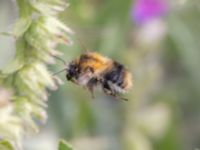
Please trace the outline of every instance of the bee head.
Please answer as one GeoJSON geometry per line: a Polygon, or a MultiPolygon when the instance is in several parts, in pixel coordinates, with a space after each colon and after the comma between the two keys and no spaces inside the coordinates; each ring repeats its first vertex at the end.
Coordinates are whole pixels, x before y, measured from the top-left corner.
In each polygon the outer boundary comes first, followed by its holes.
{"type": "Polygon", "coordinates": [[[77,80],[79,72],[79,69],[78,65],[72,62],[72,63],[69,64],[66,76],[67,80],[71,81],[76,80],[77,80]]]}

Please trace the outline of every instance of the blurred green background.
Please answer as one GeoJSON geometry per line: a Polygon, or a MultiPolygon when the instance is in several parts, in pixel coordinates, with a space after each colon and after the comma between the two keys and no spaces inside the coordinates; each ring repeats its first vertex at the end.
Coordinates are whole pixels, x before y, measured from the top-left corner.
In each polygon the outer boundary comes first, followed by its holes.
{"type": "MultiPolygon", "coordinates": [[[[93,100],[88,92],[84,89],[66,81],[64,72],[58,76],[65,82],[58,90],[50,93],[48,112],[49,119],[47,125],[41,127],[41,133],[27,138],[24,144],[26,150],[55,150],[58,139],[62,137],[67,140],[78,150],[197,150],[200,146],[200,56],[200,3],[198,0],[194,1],[180,0],[169,1],[170,9],[167,16],[154,19],[147,23],[137,24],[131,16],[133,0],[69,0],[70,6],[60,15],[60,19],[68,25],[75,33],[72,37],[74,43],[72,46],[60,45],[57,48],[64,53],[63,58],[67,61],[71,60],[82,53],[83,49],[78,41],[78,38],[88,49],[99,52],[122,63],[132,72],[134,79],[134,86],[132,90],[124,96],[130,100],[128,102],[120,101],[107,96],[98,88],[95,92],[96,98],[93,100]]],[[[17,10],[15,2],[11,0],[0,0],[0,32],[5,31],[10,31],[17,17],[17,10]]],[[[0,36],[0,68],[3,68],[13,57],[15,52],[14,41],[11,37],[0,36]]],[[[51,65],[49,69],[55,72],[63,68],[63,64],[57,61],[55,65],[51,65]]]]}

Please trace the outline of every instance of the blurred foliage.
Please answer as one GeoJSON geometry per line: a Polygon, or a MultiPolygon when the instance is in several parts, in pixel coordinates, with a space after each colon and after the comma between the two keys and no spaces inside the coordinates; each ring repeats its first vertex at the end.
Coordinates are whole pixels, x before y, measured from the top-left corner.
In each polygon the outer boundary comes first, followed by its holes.
{"type": "Polygon", "coordinates": [[[14,150],[14,149],[10,143],[8,142],[10,141],[4,141],[6,140],[0,142],[0,149],[3,150],[14,150]]]}
{"type": "MultiPolygon", "coordinates": [[[[192,94],[200,89],[196,86],[191,88],[192,83],[198,85],[199,75],[195,73],[196,78],[190,78],[191,82],[189,80],[188,72],[199,71],[196,67],[200,64],[197,60],[199,60],[198,50],[191,47],[195,46],[199,48],[198,42],[194,43],[199,37],[198,22],[199,13],[194,11],[199,11],[199,7],[193,2],[188,1],[184,2],[176,1],[171,1],[170,10],[167,16],[161,18],[160,22],[149,25],[138,25],[132,22],[130,14],[133,2],[128,0],[124,1],[99,1],[83,0],[77,1],[71,0],[69,9],[65,13],[61,15],[62,20],[69,20],[68,24],[77,32],[75,39],[79,37],[84,44],[91,50],[98,51],[125,64],[128,68],[132,70],[134,78],[134,88],[128,95],[130,101],[126,104],[111,99],[102,95],[102,93],[97,91],[97,95],[95,101],[90,101],[87,94],[79,88],[67,82],[50,98],[50,121],[55,127],[59,127],[59,133],[78,145],[87,145],[87,140],[92,145],[94,139],[105,146],[98,149],[128,149],[132,150],[143,149],[169,149],[173,150],[182,149],[191,149],[195,144],[198,148],[198,143],[194,144],[185,139],[186,135],[189,135],[196,139],[199,139],[198,133],[194,134],[185,133],[189,128],[183,126],[189,125],[185,120],[183,115],[191,112],[195,116],[199,116],[198,102],[199,96],[192,94]],[[185,58],[181,58],[184,52],[183,47],[187,53],[196,53],[192,56],[185,54],[185,58]],[[183,68],[185,61],[189,63],[195,62],[183,68]],[[182,19],[182,15],[191,20],[182,19]],[[104,139],[113,142],[104,143],[104,139]],[[180,18],[183,22],[179,27],[180,18]],[[182,26],[187,27],[181,32],[182,26]],[[185,30],[190,36],[184,34],[185,30]],[[194,42],[191,44],[186,44],[190,41],[194,42]],[[187,40],[181,43],[181,39],[187,40]],[[189,69],[187,74],[185,69],[189,69]],[[195,31],[186,31],[187,29],[195,31]],[[75,95],[72,93],[80,93],[75,95]],[[186,134],[183,138],[182,134],[186,134]]],[[[64,59],[71,60],[82,52],[81,46],[75,41],[74,46],[69,48],[60,47],[65,54],[64,59]]],[[[192,121],[197,125],[200,120],[195,117],[192,121]]],[[[195,130],[197,132],[198,128],[196,125],[195,130]]]]}
{"type": "Polygon", "coordinates": [[[66,142],[62,140],[59,142],[59,146],[58,150],[73,150],[71,146],[68,146],[70,145],[66,143],[66,142]]]}

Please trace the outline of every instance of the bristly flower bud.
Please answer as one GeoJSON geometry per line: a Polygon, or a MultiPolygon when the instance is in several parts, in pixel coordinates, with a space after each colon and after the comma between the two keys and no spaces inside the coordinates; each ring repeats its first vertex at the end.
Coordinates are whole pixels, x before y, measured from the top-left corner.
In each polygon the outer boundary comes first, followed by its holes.
{"type": "Polygon", "coordinates": [[[60,81],[57,77],[52,77],[52,73],[49,72],[46,64],[54,62],[53,55],[60,55],[60,53],[55,50],[57,44],[60,43],[71,44],[71,41],[69,37],[73,32],[57,18],[57,14],[68,6],[64,0],[16,0],[19,8],[19,19],[16,23],[12,34],[16,40],[16,56],[10,64],[0,72],[0,83],[1,87],[5,87],[7,89],[11,89],[14,93],[7,92],[0,87],[0,112],[0,138],[7,140],[15,144],[20,150],[22,144],[21,142],[25,134],[32,132],[38,132],[39,130],[37,122],[45,123],[47,116],[45,109],[47,106],[46,102],[48,98],[48,90],[55,90],[60,81]]]}

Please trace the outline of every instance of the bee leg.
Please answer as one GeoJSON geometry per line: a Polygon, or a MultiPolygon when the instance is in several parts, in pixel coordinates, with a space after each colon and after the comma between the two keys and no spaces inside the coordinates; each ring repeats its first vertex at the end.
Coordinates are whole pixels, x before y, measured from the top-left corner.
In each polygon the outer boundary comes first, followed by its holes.
{"type": "Polygon", "coordinates": [[[105,93],[110,96],[114,97],[116,99],[127,101],[129,100],[126,98],[121,97],[117,95],[117,94],[112,91],[106,90],[104,90],[105,93]]]}
{"type": "Polygon", "coordinates": [[[94,87],[93,86],[89,86],[88,89],[91,95],[92,99],[95,99],[94,91],[94,87]]]}
{"type": "Polygon", "coordinates": [[[108,94],[116,99],[127,101],[129,100],[127,99],[119,96],[119,94],[118,96],[116,92],[110,92],[112,93],[108,94]]]}
{"type": "Polygon", "coordinates": [[[128,101],[128,99],[126,98],[121,97],[117,95],[113,95],[114,97],[121,100],[128,101]]]}
{"type": "Polygon", "coordinates": [[[120,100],[128,101],[128,99],[118,96],[116,92],[112,90],[112,89],[107,82],[104,82],[103,85],[103,91],[108,95],[120,100]]]}
{"type": "Polygon", "coordinates": [[[98,80],[94,78],[90,80],[87,85],[87,88],[91,94],[92,98],[95,99],[94,91],[94,87],[98,85],[97,84],[98,80]]]}

